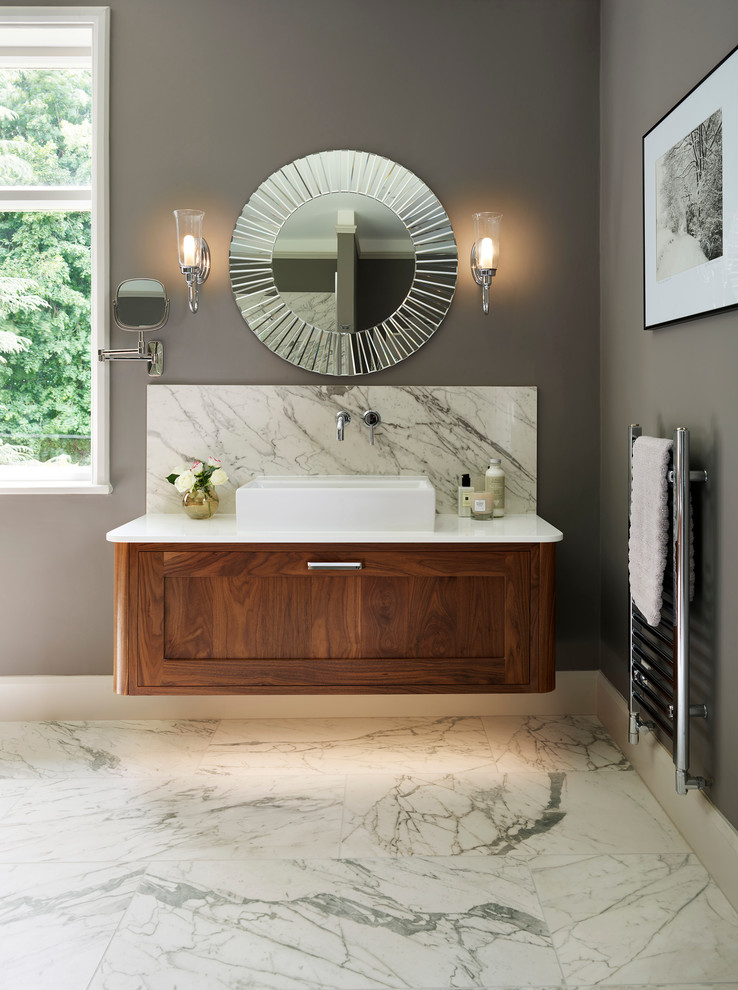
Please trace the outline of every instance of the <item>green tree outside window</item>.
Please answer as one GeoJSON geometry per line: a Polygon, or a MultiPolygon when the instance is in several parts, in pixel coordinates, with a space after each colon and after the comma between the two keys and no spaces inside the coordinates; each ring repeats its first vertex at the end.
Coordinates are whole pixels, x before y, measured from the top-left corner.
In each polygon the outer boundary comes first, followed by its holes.
{"type": "MultiPolygon", "coordinates": [[[[24,460],[47,461],[62,457],[75,464],[90,463],[91,377],[90,357],[91,225],[89,211],[42,210],[0,213],[0,464],[24,460]]],[[[87,70],[53,69],[4,69],[0,71],[0,186],[89,186],[91,153],[91,73],[87,70]]]]}

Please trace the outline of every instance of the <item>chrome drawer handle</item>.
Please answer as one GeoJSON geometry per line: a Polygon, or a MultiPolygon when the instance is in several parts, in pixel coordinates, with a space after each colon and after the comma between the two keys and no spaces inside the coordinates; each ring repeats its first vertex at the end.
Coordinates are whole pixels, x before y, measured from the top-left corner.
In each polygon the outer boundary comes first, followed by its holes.
{"type": "Polygon", "coordinates": [[[326,571],[326,570],[353,571],[362,569],[364,565],[360,562],[309,562],[306,563],[309,570],[326,571]]]}

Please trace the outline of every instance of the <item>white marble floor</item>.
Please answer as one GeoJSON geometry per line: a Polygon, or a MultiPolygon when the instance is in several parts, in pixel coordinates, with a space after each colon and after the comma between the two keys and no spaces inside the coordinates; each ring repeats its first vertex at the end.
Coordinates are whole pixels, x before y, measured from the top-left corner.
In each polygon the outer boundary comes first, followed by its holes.
{"type": "Polygon", "coordinates": [[[738,916],[594,717],[570,716],[134,722],[0,723],[0,986],[22,990],[362,990],[377,988],[634,988],[738,990],[738,916]]]}

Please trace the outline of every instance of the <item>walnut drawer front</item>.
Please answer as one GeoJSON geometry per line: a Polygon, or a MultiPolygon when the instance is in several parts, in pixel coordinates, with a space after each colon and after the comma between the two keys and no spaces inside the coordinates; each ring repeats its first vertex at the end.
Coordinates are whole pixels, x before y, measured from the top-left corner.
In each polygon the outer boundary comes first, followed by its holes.
{"type": "MultiPolygon", "coordinates": [[[[541,678],[541,552],[538,544],[473,548],[412,545],[379,549],[345,545],[298,547],[188,547],[116,545],[122,559],[116,566],[117,614],[116,686],[120,693],[283,693],[464,692],[508,690],[551,690],[554,671],[541,678]],[[127,584],[125,596],[118,585],[127,584]]],[[[545,650],[553,655],[552,620],[546,619],[545,650]]]]}

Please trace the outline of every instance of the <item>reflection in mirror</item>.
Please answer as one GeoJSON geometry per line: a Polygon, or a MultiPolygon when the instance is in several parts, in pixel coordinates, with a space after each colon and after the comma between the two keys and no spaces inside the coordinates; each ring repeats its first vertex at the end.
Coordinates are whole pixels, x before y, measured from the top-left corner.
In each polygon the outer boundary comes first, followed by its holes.
{"type": "Polygon", "coordinates": [[[300,318],[325,330],[354,332],[368,329],[384,321],[398,309],[410,290],[415,272],[415,252],[413,243],[403,223],[390,209],[367,196],[353,193],[337,193],[302,204],[286,221],[277,236],[273,251],[274,282],[282,298],[300,318]]]}
{"type": "Polygon", "coordinates": [[[416,176],[393,161],[362,151],[328,151],[308,156],[283,167],[262,183],[245,205],[235,225],[230,251],[230,277],[236,303],[249,328],[276,354],[297,366],[328,375],[358,375],[392,366],[416,351],[436,330],[448,311],[456,287],[457,249],[449,218],[431,190],[416,176]]]}
{"type": "Polygon", "coordinates": [[[167,323],[169,303],[163,284],[157,280],[145,278],[136,278],[124,281],[118,287],[113,305],[115,321],[120,329],[138,332],[147,332],[159,329],[167,323]]]}

